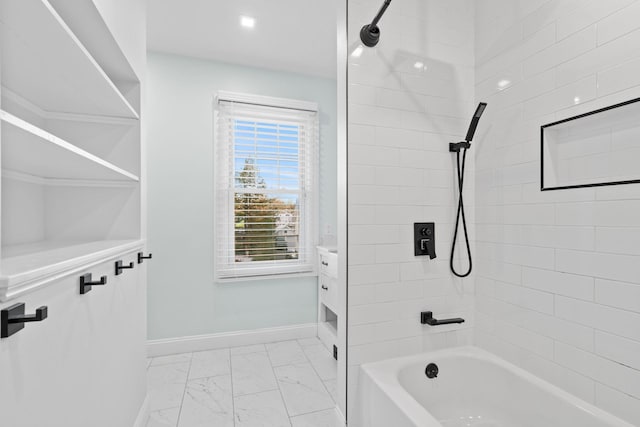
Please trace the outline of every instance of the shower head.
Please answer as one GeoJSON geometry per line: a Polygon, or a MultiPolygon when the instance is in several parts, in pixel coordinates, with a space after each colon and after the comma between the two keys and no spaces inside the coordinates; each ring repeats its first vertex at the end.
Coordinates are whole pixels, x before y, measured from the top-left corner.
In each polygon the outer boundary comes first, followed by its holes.
{"type": "Polygon", "coordinates": [[[382,16],[391,2],[391,0],[385,0],[381,8],[371,23],[366,25],[361,28],[360,35],[361,40],[365,46],[370,47],[376,46],[379,40],[380,36],[380,30],[377,25],[382,16]]]}
{"type": "Polygon", "coordinates": [[[481,102],[478,106],[472,118],[465,140],[467,142],[471,142],[475,133],[478,123],[483,113],[487,106],[487,103],[481,102]]]}
{"type": "Polygon", "coordinates": [[[487,106],[487,103],[481,102],[478,106],[473,116],[466,136],[465,141],[454,143],[449,143],[449,151],[459,153],[463,149],[469,149],[479,121],[487,106]]]}

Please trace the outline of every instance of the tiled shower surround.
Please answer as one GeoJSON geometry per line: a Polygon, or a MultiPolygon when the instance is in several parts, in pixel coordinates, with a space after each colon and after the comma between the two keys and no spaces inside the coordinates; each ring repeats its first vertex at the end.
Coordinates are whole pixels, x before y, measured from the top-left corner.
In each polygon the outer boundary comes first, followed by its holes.
{"type": "MultiPolygon", "coordinates": [[[[357,391],[357,368],[361,363],[473,342],[588,401],[636,425],[640,425],[640,184],[540,192],[540,126],[640,96],[640,1],[620,0],[404,0],[392,2],[380,25],[382,34],[379,46],[349,59],[349,395],[357,391]],[[478,101],[489,102],[471,149],[465,194],[473,246],[475,274],[467,280],[455,279],[447,268],[455,212],[454,161],[446,143],[461,139],[478,101]],[[437,258],[432,261],[414,258],[411,243],[413,222],[436,221],[437,258]],[[432,328],[419,325],[419,312],[428,309],[437,317],[460,316],[468,320],[463,325],[432,328]]],[[[358,30],[378,11],[380,0],[349,1],[349,39],[351,51],[358,45],[358,30]]]]}
{"type": "MultiPolygon", "coordinates": [[[[476,307],[475,342],[580,397],[640,426],[640,184],[540,192],[540,125],[640,97],[640,2],[626,0],[600,1],[502,1],[476,1],[476,99],[490,103],[476,146],[476,307]]],[[[640,172],[640,132],[636,132],[636,158],[640,172]]]]}
{"type": "MultiPolygon", "coordinates": [[[[380,23],[381,39],[376,49],[365,48],[360,57],[350,55],[348,72],[349,192],[348,323],[349,402],[353,404],[357,386],[358,366],[363,363],[455,345],[471,344],[473,320],[473,279],[458,280],[449,271],[449,256],[455,212],[454,157],[448,151],[448,143],[461,140],[466,132],[473,109],[474,60],[473,55],[473,2],[465,0],[398,1],[392,3],[380,23]],[[412,238],[414,222],[436,222],[436,259],[414,257],[412,238]],[[464,324],[430,328],[420,324],[419,313],[430,309],[436,317],[461,317],[467,319],[464,324]]],[[[349,46],[351,52],[358,47],[360,27],[374,16],[381,4],[378,0],[348,1],[349,46]]],[[[473,231],[473,159],[468,158],[465,192],[468,220],[473,231]]]]}

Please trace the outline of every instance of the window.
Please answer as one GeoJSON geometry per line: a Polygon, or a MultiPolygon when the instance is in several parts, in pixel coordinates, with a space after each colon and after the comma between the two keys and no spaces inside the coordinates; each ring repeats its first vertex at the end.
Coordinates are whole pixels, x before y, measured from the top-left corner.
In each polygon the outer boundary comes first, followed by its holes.
{"type": "Polygon", "coordinates": [[[216,275],[218,279],[310,272],[314,270],[313,253],[316,233],[316,189],[318,125],[317,104],[276,98],[220,92],[216,98],[214,119],[215,123],[216,259],[216,275]]]}

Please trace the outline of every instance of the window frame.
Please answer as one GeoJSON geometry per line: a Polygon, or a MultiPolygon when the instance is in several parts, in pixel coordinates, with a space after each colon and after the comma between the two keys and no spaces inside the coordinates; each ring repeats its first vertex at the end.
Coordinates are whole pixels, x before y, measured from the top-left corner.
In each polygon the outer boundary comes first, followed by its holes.
{"type": "MultiPolygon", "coordinates": [[[[319,147],[320,140],[318,104],[314,102],[224,91],[218,91],[214,96],[213,108],[214,112],[213,132],[214,158],[214,225],[213,229],[214,241],[214,280],[228,282],[283,277],[316,276],[315,249],[318,237],[319,147]],[[235,228],[231,225],[235,223],[234,200],[236,190],[234,185],[235,175],[233,145],[228,139],[220,137],[220,112],[221,104],[239,104],[256,109],[263,107],[267,113],[275,108],[285,109],[293,112],[298,111],[302,114],[312,114],[313,132],[310,140],[305,140],[304,159],[299,160],[304,163],[304,170],[308,180],[301,180],[299,189],[296,193],[302,197],[300,215],[300,230],[299,251],[302,255],[302,259],[269,261],[263,266],[258,265],[259,261],[252,261],[245,263],[230,261],[235,258],[235,228]],[[218,243],[218,238],[225,239],[223,243],[218,243]],[[221,167],[226,170],[218,171],[221,167]]],[[[280,191],[267,189],[257,191],[274,194],[280,191]]]]}

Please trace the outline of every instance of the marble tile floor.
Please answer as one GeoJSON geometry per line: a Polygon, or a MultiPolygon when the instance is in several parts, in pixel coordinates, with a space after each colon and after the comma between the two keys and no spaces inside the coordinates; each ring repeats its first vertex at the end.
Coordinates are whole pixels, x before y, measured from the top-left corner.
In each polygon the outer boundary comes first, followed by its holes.
{"type": "Polygon", "coordinates": [[[146,427],[344,427],[335,409],[337,365],[331,354],[316,337],[304,339],[159,357],[148,359],[148,393],[151,413],[146,427]]]}

